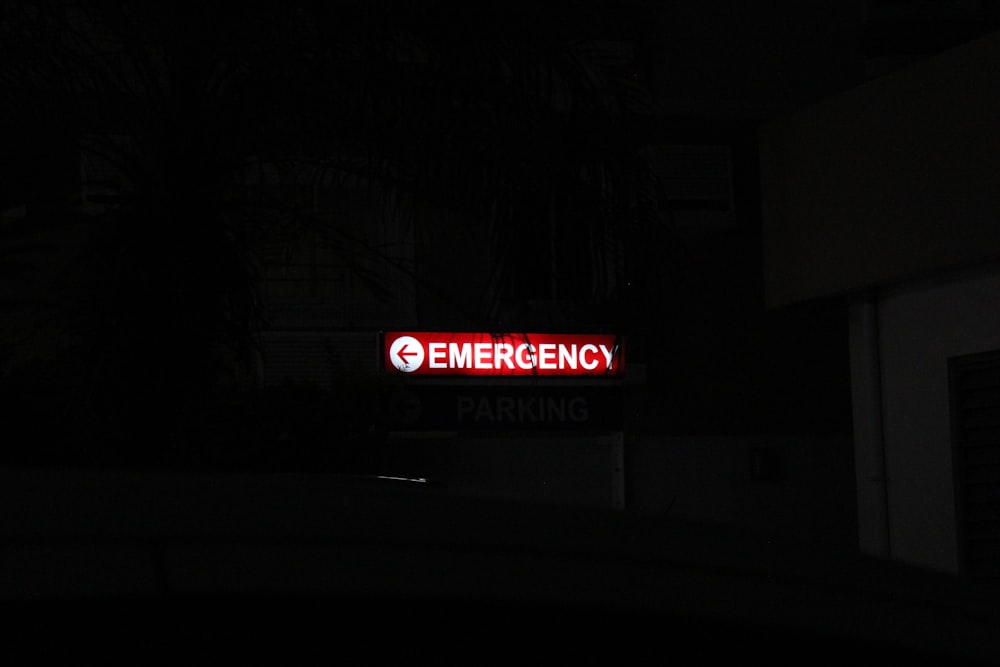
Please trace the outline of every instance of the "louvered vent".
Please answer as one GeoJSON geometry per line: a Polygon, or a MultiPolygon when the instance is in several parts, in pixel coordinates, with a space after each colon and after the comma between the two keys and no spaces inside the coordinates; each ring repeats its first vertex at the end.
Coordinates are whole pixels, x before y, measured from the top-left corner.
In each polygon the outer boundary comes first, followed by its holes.
{"type": "Polygon", "coordinates": [[[330,389],[335,378],[346,377],[373,376],[377,371],[378,355],[377,334],[373,332],[280,331],[279,331],[271,331],[264,334],[263,339],[265,356],[264,363],[264,381],[268,386],[297,385],[311,385],[324,389],[330,389]]]}
{"type": "Polygon", "coordinates": [[[955,470],[957,522],[959,529],[959,554],[963,573],[975,578],[1000,581],[1000,351],[954,358],[950,362],[954,459],[955,470]]]}

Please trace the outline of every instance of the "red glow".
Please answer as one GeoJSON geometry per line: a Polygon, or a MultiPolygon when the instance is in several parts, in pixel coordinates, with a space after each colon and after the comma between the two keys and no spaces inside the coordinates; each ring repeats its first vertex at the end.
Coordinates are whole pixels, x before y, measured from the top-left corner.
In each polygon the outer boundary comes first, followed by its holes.
{"type": "Polygon", "coordinates": [[[605,334],[505,334],[438,332],[387,332],[383,340],[386,372],[413,375],[515,376],[620,376],[624,370],[624,349],[621,337],[605,334]]]}

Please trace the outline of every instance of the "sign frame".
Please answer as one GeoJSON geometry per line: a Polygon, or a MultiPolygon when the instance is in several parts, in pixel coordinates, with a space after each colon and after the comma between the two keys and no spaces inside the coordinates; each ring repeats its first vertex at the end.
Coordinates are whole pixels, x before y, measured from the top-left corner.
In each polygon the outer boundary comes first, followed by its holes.
{"type": "Polygon", "coordinates": [[[586,378],[620,378],[625,373],[625,350],[624,337],[614,334],[445,332],[437,331],[389,331],[383,333],[383,372],[398,377],[483,377],[501,378],[534,377],[586,378]]]}

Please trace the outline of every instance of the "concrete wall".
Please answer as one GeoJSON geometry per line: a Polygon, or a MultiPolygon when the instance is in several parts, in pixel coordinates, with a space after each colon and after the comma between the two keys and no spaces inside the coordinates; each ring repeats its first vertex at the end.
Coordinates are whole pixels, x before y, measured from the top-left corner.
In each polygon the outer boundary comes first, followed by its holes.
{"type": "Polygon", "coordinates": [[[679,436],[608,433],[546,435],[514,434],[481,435],[437,433],[396,433],[382,459],[398,476],[424,478],[447,493],[465,497],[500,498],[566,506],[620,509],[634,515],[712,523],[790,540],[832,545],[848,551],[858,548],[857,512],[851,436],[679,436]]]}
{"type": "Polygon", "coordinates": [[[394,432],[381,456],[385,474],[411,478],[424,478],[432,485],[459,497],[500,499],[555,505],[609,509],[625,509],[622,432],[578,433],[489,433],[421,432],[394,432]]]}
{"type": "Polygon", "coordinates": [[[948,377],[948,358],[1000,348],[1000,265],[991,265],[931,281],[917,282],[881,291],[878,307],[879,348],[881,363],[882,413],[888,511],[888,536],[890,555],[893,559],[948,571],[958,570],[948,377]]]}
{"type": "Polygon", "coordinates": [[[771,306],[908,280],[937,271],[996,259],[1000,250],[1000,189],[995,185],[1000,168],[1000,138],[995,121],[1000,110],[1000,32],[880,78],[762,127],[760,134],[763,237],[766,299],[771,306]]]}
{"type": "Polygon", "coordinates": [[[850,436],[704,436],[690,437],[668,436],[632,436],[626,444],[627,490],[627,508],[636,513],[719,523],[742,529],[793,539],[853,548],[858,544],[852,445],[850,436]]]}

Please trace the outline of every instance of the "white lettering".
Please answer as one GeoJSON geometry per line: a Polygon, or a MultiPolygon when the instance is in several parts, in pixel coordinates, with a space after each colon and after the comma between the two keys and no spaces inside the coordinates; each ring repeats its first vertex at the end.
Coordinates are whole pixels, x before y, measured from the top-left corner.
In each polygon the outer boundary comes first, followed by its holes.
{"type": "Polygon", "coordinates": [[[534,345],[521,343],[516,349],[515,356],[515,360],[518,366],[522,369],[531,369],[535,366],[534,361],[535,349],[534,345]]]}
{"type": "Polygon", "coordinates": [[[514,369],[514,364],[511,358],[514,352],[514,348],[512,344],[508,343],[497,343],[494,347],[494,365],[498,370],[501,366],[502,361],[508,369],[514,369]]]}
{"type": "Polygon", "coordinates": [[[568,348],[564,345],[559,345],[559,368],[562,369],[568,368],[574,370],[577,368],[577,344],[573,344],[568,348]]]}
{"type": "Polygon", "coordinates": [[[543,343],[539,345],[539,369],[555,369],[556,365],[555,361],[556,357],[556,345],[543,343]]]}
{"type": "Polygon", "coordinates": [[[429,353],[429,368],[447,368],[447,364],[445,360],[446,356],[445,347],[447,346],[443,343],[431,343],[428,345],[429,353]]]}
{"type": "Polygon", "coordinates": [[[604,355],[606,362],[606,369],[610,370],[612,366],[613,353],[615,348],[609,348],[603,344],[600,345],[601,350],[604,355]]]}
{"type": "Polygon", "coordinates": [[[490,371],[496,370],[503,374],[519,374],[523,371],[563,371],[571,374],[575,372],[612,371],[620,352],[619,345],[607,343],[576,343],[546,342],[542,343],[480,342],[433,341],[424,343],[427,355],[427,369],[442,369],[490,371]]]}
{"type": "Polygon", "coordinates": [[[468,342],[460,345],[456,343],[449,343],[449,368],[466,368],[472,366],[472,359],[471,346],[468,342]]]}
{"type": "Polygon", "coordinates": [[[490,356],[492,344],[488,343],[475,343],[475,369],[487,369],[492,367],[490,356]]]}

